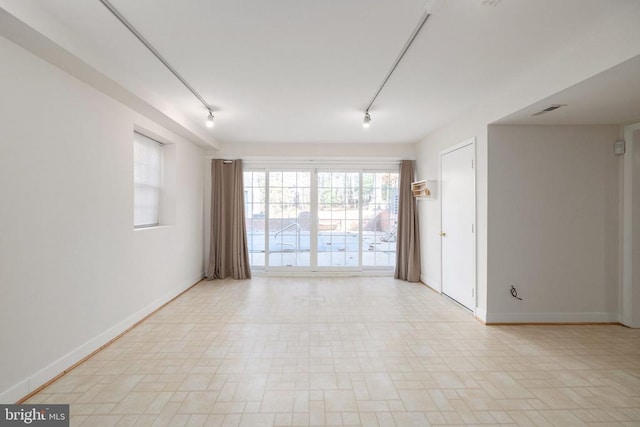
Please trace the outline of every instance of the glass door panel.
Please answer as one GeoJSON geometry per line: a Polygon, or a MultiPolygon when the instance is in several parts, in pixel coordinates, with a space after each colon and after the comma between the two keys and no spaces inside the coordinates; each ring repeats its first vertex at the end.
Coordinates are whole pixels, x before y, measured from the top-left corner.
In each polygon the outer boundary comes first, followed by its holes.
{"type": "Polygon", "coordinates": [[[272,267],[310,267],[310,246],[309,242],[311,221],[310,210],[310,172],[282,171],[270,171],[268,175],[269,199],[268,209],[269,227],[268,250],[269,255],[268,265],[272,267]]]}
{"type": "Polygon", "coordinates": [[[398,202],[398,194],[399,174],[395,172],[364,172],[363,177],[362,211],[363,225],[363,237],[362,266],[367,267],[395,267],[398,202]]]}
{"type": "Polygon", "coordinates": [[[360,218],[359,206],[360,196],[360,172],[340,172],[330,171],[317,173],[318,188],[317,253],[317,267],[358,267],[360,263],[360,218]]]}
{"type": "Polygon", "coordinates": [[[266,173],[263,171],[244,171],[244,186],[245,214],[250,264],[253,268],[264,268],[265,264],[265,237],[266,215],[265,201],[266,199],[266,173]]]}

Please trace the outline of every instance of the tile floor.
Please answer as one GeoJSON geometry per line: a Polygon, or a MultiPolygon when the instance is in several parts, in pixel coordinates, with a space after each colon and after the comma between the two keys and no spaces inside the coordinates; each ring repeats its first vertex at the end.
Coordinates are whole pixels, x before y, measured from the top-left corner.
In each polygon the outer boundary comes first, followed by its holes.
{"type": "Polygon", "coordinates": [[[89,360],[33,397],[29,403],[70,403],[72,426],[237,426],[346,425],[385,426],[474,425],[570,426],[575,425],[640,425],[640,331],[617,326],[485,326],[473,319],[470,313],[422,285],[381,278],[258,278],[250,280],[202,282],[89,360]]]}

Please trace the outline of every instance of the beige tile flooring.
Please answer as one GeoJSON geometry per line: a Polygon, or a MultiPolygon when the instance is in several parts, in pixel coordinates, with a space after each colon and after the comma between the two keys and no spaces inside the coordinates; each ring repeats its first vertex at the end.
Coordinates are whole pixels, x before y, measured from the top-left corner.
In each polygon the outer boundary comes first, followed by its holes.
{"type": "Polygon", "coordinates": [[[202,282],[99,353],[33,397],[29,403],[70,403],[73,426],[225,426],[354,425],[375,426],[482,425],[640,425],[640,331],[618,326],[484,326],[463,309],[424,286],[383,278],[259,278],[243,281],[202,282]]]}

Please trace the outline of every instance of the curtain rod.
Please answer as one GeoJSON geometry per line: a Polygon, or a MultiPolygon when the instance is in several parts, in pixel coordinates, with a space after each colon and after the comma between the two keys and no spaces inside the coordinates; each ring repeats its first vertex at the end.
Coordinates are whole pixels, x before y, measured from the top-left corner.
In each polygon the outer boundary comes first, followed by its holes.
{"type": "MultiPolygon", "coordinates": [[[[320,159],[298,158],[287,158],[289,159],[274,158],[244,157],[242,159],[244,163],[278,164],[304,165],[327,164],[333,164],[337,165],[346,164],[352,165],[363,164],[399,164],[403,160],[407,160],[395,157],[391,158],[383,158],[369,159],[365,158],[349,159],[340,159],[342,160],[318,158],[320,159]]],[[[211,156],[212,159],[217,157],[211,156]]],[[[414,160],[411,157],[409,160],[414,160]]]]}

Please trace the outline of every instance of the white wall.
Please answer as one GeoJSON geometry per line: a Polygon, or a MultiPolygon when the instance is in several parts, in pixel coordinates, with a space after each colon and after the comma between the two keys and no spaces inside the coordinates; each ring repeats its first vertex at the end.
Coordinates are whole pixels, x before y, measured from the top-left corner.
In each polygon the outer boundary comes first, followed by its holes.
{"type": "Polygon", "coordinates": [[[380,159],[393,159],[397,160],[406,159],[415,159],[416,153],[416,144],[359,144],[355,143],[347,144],[326,144],[316,143],[310,144],[270,143],[266,144],[260,143],[246,143],[242,144],[225,144],[219,152],[211,153],[211,158],[235,158],[268,160],[323,159],[338,161],[347,161],[351,160],[362,161],[380,159]]]}
{"type": "Polygon", "coordinates": [[[203,178],[201,149],[164,129],[103,94],[0,37],[0,115],[3,119],[0,129],[0,263],[0,401],[12,403],[112,338],[140,318],[202,277],[202,210],[203,178]],[[134,127],[148,130],[152,135],[174,144],[175,218],[175,225],[146,230],[133,231],[132,134],[134,127]]]}
{"type": "MultiPolygon", "coordinates": [[[[469,112],[459,118],[458,124],[454,126],[449,126],[431,135],[418,145],[417,154],[418,179],[435,180],[440,180],[440,153],[448,148],[471,138],[475,138],[476,144],[476,254],[477,258],[476,267],[476,314],[479,318],[484,319],[486,308],[486,276],[487,202],[487,138],[485,121],[483,116],[469,112]]],[[[422,281],[437,291],[441,293],[441,238],[439,234],[441,230],[441,200],[439,190],[435,200],[419,202],[422,272],[422,281]]]]}
{"type": "Polygon", "coordinates": [[[640,328],[640,225],[640,175],[640,122],[624,127],[624,138],[626,145],[626,151],[624,155],[623,182],[622,231],[621,239],[622,265],[621,312],[620,321],[625,325],[636,328],[640,328]]]}
{"type": "Polygon", "coordinates": [[[630,263],[633,267],[632,273],[631,292],[630,298],[631,300],[631,308],[626,324],[636,328],[640,328],[640,233],[640,138],[640,129],[633,132],[632,148],[633,176],[632,189],[632,251],[630,255],[631,259],[630,263]]]}
{"type": "Polygon", "coordinates": [[[618,138],[619,126],[490,126],[488,133],[489,166],[488,171],[488,293],[487,322],[614,322],[618,320],[619,258],[619,237],[620,196],[619,174],[622,158],[613,154],[613,142],[618,138]],[[514,299],[509,290],[514,285],[521,300],[514,299]]]}
{"type": "MultiPolygon", "coordinates": [[[[496,121],[614,66],[639,54],[640,26],[636,25],[638,5],[633,2],[609,10],[611,14],[596,27],[589,29],[588,34],[577,43],[567,46],[536,65],[527,69],[496,90],[491,98],[479,100],[473,108],[460,114],[456,119],[427,136],[418,144],[417,153],[418,174],[420,179],[436,179],[439,175],[439,152],[470,138],[476,137],[477,237],[477,301],[476,316],[484,320],[486,314],[487,302],[487,236],[490,231],[487,227],[487,191],[488,156],[487,149],[487,126],[496,121]]],[[[439,291],[440,286],[440,201],[420,202],[421,249],[423,280],[439,291]]]]}

